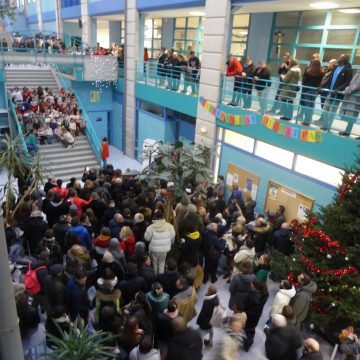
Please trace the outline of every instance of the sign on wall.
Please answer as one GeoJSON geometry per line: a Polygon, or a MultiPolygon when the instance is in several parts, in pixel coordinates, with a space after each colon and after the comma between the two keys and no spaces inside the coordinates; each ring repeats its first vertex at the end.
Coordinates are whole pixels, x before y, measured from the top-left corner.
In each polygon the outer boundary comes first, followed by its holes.
{"type": "Polygon", "coordinates": [[[100,101],[100,91],[90,91],[90,102],[97,103],[100,101]]]}

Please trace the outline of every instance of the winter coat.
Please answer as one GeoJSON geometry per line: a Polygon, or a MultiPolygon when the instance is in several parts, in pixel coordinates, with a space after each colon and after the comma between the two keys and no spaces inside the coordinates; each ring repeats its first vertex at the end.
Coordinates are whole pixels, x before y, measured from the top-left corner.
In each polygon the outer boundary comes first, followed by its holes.
{"type": "Polygon", "coordinates": [[[147,223],[144,221],[133,225],[133,229],[132,229],[137,243],[139,241],[144,241],[144,235],[147,227],[147,223]]]}
{"type": "Polygon", "coordinates": [[[203,247],[202,245],[204,256],[205,254],[205,258],[210,258],[211,256],[211,251],[210,251],[212,247],[216,249],[219,254],[220,258],[221,254],[225,249],[226,242],[222,239],[220,239],[214,231],[208,229],[204,231],[203,238],[203,247]]]}
{"type": "Polygon", "coordinates": [[[185,331],[176,333],[171,339],[168,345],[168,351],[166,359],[169,360],[200,360],[203,358],[202,353],[202,338],[198,332],[188,327],[185,331]]]}
{"type": "Polygon", "coordinates": [[[168,314],[167,309],[163,312],[158,314],[157,315],[155,322],[155,341],[160,341],[164,343],[168,343],[169,340],[173,335],[172,321],[174,317],[170,317],[168,314]]]}
{"type": "Polygon", "coordinates": [[[353,77],[349,85],[345,88],[344,93],[344,100],[340,112],[341,115],[353,117],[357,118],[359,114],[360,110],[360,70],[358,70],[353,77]]]}
{"type": "Polygon", "coordinates": [[[146,294],[147,299],[150,304],[151,305],[153,318],[156,318],[159,313],[161,313],[167,308],[169,300],[169,296],[167,293],[163,293],[162,296],[158,297],[154,296],[151,291],[146,294]]]}
{"type": "Polygon", "coordinates": [[[298,85],[297,85],[300,79],[301,75],[301,71],[300,66],[296,65],[292,67],[291,67],[285,76],[282,81],[284,83],[282,89],[280,93],[280,97],[286,101],[290,101],[296,97],[296,92],[298,89],[298,85]]]}
{"type": "Polygon", "coordinates": [[[156,280],[158,282],[162,285],[164,292],[168,293],[171,299],[177,292],[176,286],[176,282],[180,276],[180,275],[177,270],[172,270],[174,271],[166,271],[162,274],[159,274],[156,280]]]}
{"type": "Polygon", "coordinates": [[[258,291],[251,291],[248,295],[246,300],[245,307],[245,311],[247,315],[247,319],[246,326],[247,329],[252,329],[256,328],[257,325],[262,314],[264,306],[268,298],[268,293],[264,294],[263,294],[258,291]]]}
{"type": "Polygon", "coordinates": [[[66,286],[62,281],[62,277],[48,275],[45,280],[44,285],[44,289],[46,297],[48,315],[50,310],[56,306],[64,306],[68,310],[69,301],[66,286]]]}
{"type": "Polygon", "coordinates": [[[340,346],[340,349],[342,353],[347,355],[347,356],[345,360],[356,360],[356,356],[360,353],[360,342],[349,337],[346,337],[340,346]]]}
{"type": "Polygon", "coordinates": [[[77,316],[78,314],[85,320],[87,320],[91,306],[87,291],[85,287],[80,285],[73,277],[68,281],[67,288],[67,292],[69,299],[69,312],[70,318],[73,322],[77,316]]]}
{"type": "Polygon", "coordinates": [[[230,297],[229,304],[229,308],[232,308],[234,302],[234,298],[236,294],[241,294],[244,296],[244,300],[251,290],[251,282],[256,278],[255,274],[237,274],[232,277],[230,284],[229,290],[231,295],[230,297]]]}
{"type": "Polygon", "coordinates": [[[137,346],[131,351],[129,356],[129,360],[160,360],[160,356],[159,351],[155,349],[151,349],[148,353],[144,354],[142,354],[139,350],[139,346],[137,346]]]}
{"type": "Polygon", "coordinates": [[[107,160],[105,159],[109,158],[109,147],[107,142],[105,141],[103,141],[101,147],[102,145],[102,149],[101,156],[102,160],[107,160]]]}
{"type": "Polygon", "coordinates": [[[284,306],[289,305],[290,301],[295,296],[296,292],[295,288],[293,287],[290,289],[279,289],[275,296],[269,315],[271,316],[275,314],[281,314],[282,311],[284,306]]]}
{"type": "Polygon", "coordinates": [[[246,74],[246,78],[245,76],[243,85],[242,89],[242,92],[247,93],[251,93],[253,84],[252,74],[253,74],[255,70],[255,66],[252,62],[251,64],[245,64],[243,67],[243,72],[247,73],[246,74]]]}
{"type": "Polygon", "coordinates": [[[78,238],[79,238],[81,245],[85,247],[90,251],[92,248],[91,238],[88,231],[84,226],[80,225],[79,225],[69,229],[66,234],[66,235],[70,233],[75,233],[78,238]]]}
{"type": "Polygon", "coordinates": [[[253,74],[253,77],[256,77],[255,76],[259,78],[259,80],[255,81],[254,79],[255,85],[255,89],[258,91],[262,91],[268,87],[272,86],[271,85],[270,80],[270,71],[268,67],[263,67],[265,68],[259,67],[258,67],[253,74]]]}
{"type": "Polygon", "coordinates": [[[214,308],[219,305],[219,299],[217,294],[214,294],[209,296],[205,295],[203,304],[200,312],[196,322],[202,330],[208,330],[212,327],[210,323],[210,321],[212,317],[214,308]]]}
{"type": "Polygon", "coordinates": [[[146,282],[142,277],[138,276],[136,277],[128,277],[123,280],[119,282],[118,286],[122,293],[123,295],[125,305],[126,304],[130,303],[134,298],[136,293],[140,291],[147,292],[148,288],[146,282]]]}
{"type": "Polygon", "coordinates": [[[69,207],[68,203],[61,201],[57,203],[55,203],[52,201],[45,206],[44,205],[43,212],[45,213],[47,217],[47,221],[49,225],[49,227],[51,227],[56,223],[59,221],[59,217],[62,215],[66,215],[68,213],[69,207]]]}
{"type": "Polygon", "coordinates": [[[153,220],[153,224],[148,226],[144,235],[145,240],[149,242],[149,248],[150,252],[159,253],[166,253],[171,250],[171,245],[174,241],[175,237],[175,231],[173,225],[172,225],[165,221],[165,218],[160,220],[153,220]]]}
{"type": "Polygon", "coordinates": [[[269,271],[271,270],[271,266],[269,265],[264,265],[258,264],[257,266],[254,262],[254,272],[256,276],[256,278],[266,283],[268,276],[269,271]]]}
{"type": "Polygon", "coordinates": [[[99,322],[100,314],[103,307],[107,305],[114,307],[115,311],[120,314],[121,310],[120,305],[120,300],[122,293],[119,289],[116,289],[110,292],[105,292],[101,290],[97,290],[96,293],[94,300],[95,306],[95,319],[97,323],[99,322]]]}
{"type": "Polygon", "coordinates": [[[67,249],[66,250],[65,243],[65,236],[67,232],[71,227],[71,225],[66,221],[62,222],[56,222],[52,228],[54,233],[55,241],[59,244],[62,249],[63,253],[65,253],[67,249]]]}
{"type": "Polygon", "coordinates": [[[48,228],[48,223],[44,220],[42,216],[31,216],[25,220],[24,225],[24,235],[28,242],[31,253],[34,253],[38,244],[40,241],[45,235],[45,233],[48,228]]]}
{"type": "Polygon", "coordinates": [[[113,219],[109,221],[110,237],[110,238],[114,238],[115,237],[119,239],[119,235],[122,227],[126,225],[125,222],[121,223],[119,223],[114,219],[113,219]]]}
{"type": "Polygon", "coordinates": [[[192,287],[188,287],[188,288],[175,295],[175,300],[179,314],[185,318],[187,322],[189,322],[195,317],[197,313],[195,307],[197,300],[197,295],[195,289],[192,287]]]}
{"type": "Polygon", "coordinates": [[[233,275],[236,275],[240,273],[240,270],[239,270],[241,263],[246,262],[244,261],[249,261],[253,262],[254,259],[256,255],[255,252],[255,247],[251,248],[252,249],[249,248],[245,245],[244,244],[236,254],[235,253],[234,259],[235,265],[233,271],[233,275]]]}
{"type": "Polygon", "coordinates": [[[186,234],[181,240],[181,242],[177,249],[180,251],[180,258],[179,263],[181,264],[186,263],[190,264],[193,268],[197,266],[199,262],[199,250],[201,246],[201,237],[199,232],[196,231],[191,233],[186,234]]]}
{"type": "Polygon", "coordinates": [[[291,241],[292,234],[290,229],[286,229],[282,228],[273,233],[272,236],[272,243],[273,247],[282,253],[286,256],[289,256],[292,252],[293,248],[293,244],[291,241]]]}
{"type": "Polygon", "coordinates": [[[302,337],[300,333],[295,327],[289,325],[282,328],[272,328],[269,334],[266,339],[265,344],[266,355],[269,360],[297,360],[297,350],[303,345],[303,341],[302,337]]]}
{"type": "Polygon", "coordinates": [[[308,313],[310,303],[313,295],[317,291],[317,286],[315,282],[311,281],[309,284],[302,286],[297,289],[295,297],[291,301],[291,305],[293,309],[294,317],[296,321],[295,325],[299,330],[302,323],[305,319],[308,313]]]}
{"type": "Polygon", "coordinates": [[[135,249],[135,237],[133,236],[129,236],[128,238],[121,241],[119,246],[124,252],[127,257],[131,257],[134,253],[135,249]]]}
{"type": "Polygon", "coordinates": [[[238,59],[234,59],[231,64],[229,62],[227,66],[226,76],[235,76],[235,78],[240,78],[240,76],[243,71],[243,67],[238,59]]]}
{"type": "Polygon", "coordinates": [[[253,228],[252,227],[251,233],[252,231],[252,238],[254,243],[255,251],[257,254],[262,253],[264,252],[266,245],[269,233],[271,230],[271,226],[267,222],[265,226],[257,226],[253,228]]]}
{"type": "Polygon", "coordinates": [[[84,270],[90,271],[92,268],[92,264],[90,255],[86,248],[82,246],[78,245],[74,245],[68,250],[67,254],[66,263],[66,271],[68,274],[73,275],[78,271],[81,269],[86,269],[84,270]]]}
{"type": "MultiPolygon", "coordinates": [[[[352,69],[351,64],[346,64],[342,70],[339,74],[336,80],[334,85],[333,90],[342,91],[344,91],[346,87],[348,87],[352,79],[352,69]]],[[[328,89],[330,88],[333,77],[336,70],[340,65],[337,65],[332,71],[331,75],[329,77],[326,87],[328,89]]],[[[339,94],[338,95],[339,98],[343,98],[343,95],[339,94]]]]}
{"type": "Polygon", "coordinates": [[[104,248],[107,249],[109,247],[110,243],[110,236],[108,236],[100,235],[100,236],[96,238],[93,242],[94,247],[104,248]]]}
{"type": "Polygon", "coordinates": [[[323,356],[321,352],[319,351],[315,351],[317,352],[310,352],[303,355],[299,360],[323,360],[323,356]]]}

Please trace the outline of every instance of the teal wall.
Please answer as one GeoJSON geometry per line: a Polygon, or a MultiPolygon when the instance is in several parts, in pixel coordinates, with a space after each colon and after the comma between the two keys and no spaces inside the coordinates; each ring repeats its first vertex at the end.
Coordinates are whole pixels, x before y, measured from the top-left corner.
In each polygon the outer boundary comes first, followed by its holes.
{"type": "Polygon", "coordinates": [[[73,36],[77,36],[81,37],[82,35],[82,31],[79,26],[78,22],[72,22],[64,21],[63,24],[63,32],[69,34],[73,36]]]}
{"type": "Polygon", "coordinates": [[[223,144],[221,152],[221,157],[219,171],[220,174],[226,177],[228,163],[231,163],[252,173],[260,177],[259,185],[257,195],[257,211],[262,212],[264,209],[268,183],[269,180],[272,180],[306,196],[315,200],[314,210],[318,210],[318,205],[325,205],[330,202],[335,191],[314,181],[308,179],[295,173],[250,155],[223,144]]]}
{"type": "Polygon", "coordinates": [[[42,0],[41,0],[42,12],[44,13],[52,11],[55,11],[55,5],[56,1],[42,0]]]}
{"type": "MultiPolygon", "coordinates": [[[[90,111],[86,110],[87,113],[93,127],[100,141],[104,137],[108,137],[108,111],[90,111]]],[[[86,107],[85,105],[85,109],[87,109],[86,107]]]]}
{"type": "Polygon", "coordinates": [[[247,56],[251,57],[254,63],[258,64],[260,60],[267,60],[268,55],[269,43],[273,23],[274,13],[255,13],[250,15],[250,19],[248,39],[247,48],[247,56]]]}
{"type": "Polygon", "coordinates": [[[116,147],[122,151],[124,146],[123,141],[124,134],[123,109],[123,94],[119,92],[114,91],[113,96],[113,107],[112,126],[112,130],[111,143],[116,147]]]}

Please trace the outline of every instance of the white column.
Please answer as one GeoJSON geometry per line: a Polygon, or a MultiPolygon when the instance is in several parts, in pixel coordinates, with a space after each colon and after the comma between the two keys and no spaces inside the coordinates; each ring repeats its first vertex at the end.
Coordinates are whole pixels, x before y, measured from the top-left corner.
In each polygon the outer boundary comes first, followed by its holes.
{"type": "Polygon", "coordinates": [[[91,20],[88,11],[88,0],[81,0],[81,11],[82,31],[82,41],[85,46],[88,45],[90,46],[91,40],[91,20]]]}
{"type": "Polygon", "coordinates": [[[38,28],[39,32],[42,32],[43,30],[43,26],[42,11],[42,7],[41,0],[37,0],[37,10],[38,24],[38,28]]]}
{"type": "MultiPolygon", "coordinates": [[[[62,34],[63,32],[63,23],[61,17],[61,0],[56,0],[55,7],[56,25],[56,30],[58,34],[62,34]]],[[[26,1],[25,2],[26,4],[26,1]]]]}
{"type": "Polygon", "coordinates": [[[138,49],[138,36],[137,31],[139,27],[139,14],[136,7],[136,0],[126,0],[125,11],[125,70],[124,74],[125,82],[125,95],[124,99],[125,113],[124,122],[125,120],[125,151],[126,155],[132,158],[135,156],[135,135],[136,113],[135,83],[136,75],[136,64],[138,49]]]}
{"type": "MultiPolygon", "coordinates": [[[[221,75],[224,71],[225,67],[227,53],[227,45],[230,28],[231,0],[206,0],[205,11],[205,17],[203,47],[201,73],[200,78],[199,95],[210,101],[213,105],[217,104],[220,96],[221,86],[221,75]]],[[[216,128],[216,118],[204,110],[199,103],[198,107],[196,125],[195,142],[211,147],[214,143],[216,128]]]]}

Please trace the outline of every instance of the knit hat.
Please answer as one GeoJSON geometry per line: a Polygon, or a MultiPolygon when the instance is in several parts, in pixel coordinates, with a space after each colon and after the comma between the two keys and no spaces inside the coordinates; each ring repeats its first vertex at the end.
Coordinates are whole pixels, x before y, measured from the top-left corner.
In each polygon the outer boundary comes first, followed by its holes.
{"type": "Polygon", "coordinates": [[[12,284],[13,284],[14,295],[15,297],[25,292],[26,288],[24,284],[20,283],[13,282],[12,284]]]}
{"type": "Polygon", "coordinates": [[[136,224],[140,223],[144,221],[144,215],[140,213],[136,213],[134,217],[134,224],[136,224]]]}
{"type": "Polygon", "coordinates": [[[78,209],[76,205],[75,204],[71,204],[73,205],[70,205],[69,209],[69,213],[71,216],[75,216],[77,213],[78,209]]]}
{"type": "Polygon", "coordinates": [[[113,278],[115,279],[107,279],[99,278],[97,281],[97,283],[100,289],[106,290],[109,291],[113,290],[113,289],[116,285],[118,281],[117,277],[113,278]]]}
{"type": "Polygon", "coordinates": [[[283,315],[279,314],[275,314],[271,316],[272,322],[273,327],[280,328],[285,327],[287,324],[287,320],[283,315]]]}
{"type": "Polygon", "coordinates": [[[111,252],[107,251],[105,251],[103,257],[103,262],[107,263],[111,263],[114,261],[113,254],[112,256],[111,252]]]}
{"type": "Polygon", "coordinates": [[[114,237],[114,238],[111,239],[110,242],[109,246],[112,247],[117,248],[119,245],[119,239],[118,239],[114,237]]]}

